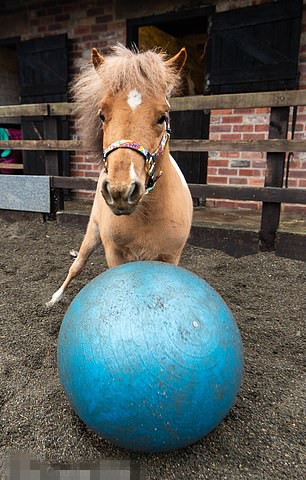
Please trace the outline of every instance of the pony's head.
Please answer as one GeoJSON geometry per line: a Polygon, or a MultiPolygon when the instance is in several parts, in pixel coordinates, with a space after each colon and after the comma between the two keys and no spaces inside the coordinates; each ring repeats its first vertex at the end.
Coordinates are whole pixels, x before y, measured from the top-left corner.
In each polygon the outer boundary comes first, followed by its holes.
{"type": "Polygon", "coordinates": [[[186,60],[186,52],[183,48],[178,54],[167,60],[164,54],[151,51],[140,53],[131,51],[122,46],[118,46],[113,49],[112,54],[103,58],[96,49],[92,49],[92,62],[94,67],[82,73],[74,86],[74,96],[78,107],[79,115],[78,126],[85,145],[96,152],[104,161],[104,165],[101,194],[112,211],[117,215],[132,213],[144,195],[154,183],[154,178],[147,153],[153,153],[160,147],[156,157],[161,156],[167,139],[165,135],[169,109],[168,97],[178,84],[179,74],[186,60]]]}

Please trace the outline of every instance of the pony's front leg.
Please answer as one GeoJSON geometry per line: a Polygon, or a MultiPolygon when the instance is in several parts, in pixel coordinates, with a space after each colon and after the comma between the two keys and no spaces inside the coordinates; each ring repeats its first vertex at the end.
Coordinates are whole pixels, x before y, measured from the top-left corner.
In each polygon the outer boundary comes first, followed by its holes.
{"type": "Polygon", "coordinates": [[[88,226],[77,257],[74,261],[69,270],[69,272],[64,282],[61,286],[53,295],[50,301],[46,303],[46,307],[51,307],[61,299],[66,288],[68,286],[72,279],[76,277],[83,269],[88,259],[91,254],[95,249],[100,242],[100,237],[99,228],[97,224],[90,218],[88,226]]]}
{"type": "Polygon", "coordinates": [[[177,265],[179,264],[182,251],[180,251],[174,254],[162,254],[158,255],[157,259],[155,260],[171,264],[177,265]]]}
{"type": "Polygon", "coordinates": [[[103,241],[103,244],[105,252],[106,260],[109,268],[113,268],[129,261],[126,259],[120,249],[117,248],[116,245],[109,241],[103,241]]]}

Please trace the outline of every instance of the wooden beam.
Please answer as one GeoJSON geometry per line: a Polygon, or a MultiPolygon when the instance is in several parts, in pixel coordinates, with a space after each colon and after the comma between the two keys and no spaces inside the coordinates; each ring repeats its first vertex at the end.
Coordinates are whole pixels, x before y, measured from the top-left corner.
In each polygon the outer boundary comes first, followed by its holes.
{"type": "Polygon", "coordinates": [[[258,187],[231,186],[215,185],[211,184],[207,185],[193,184],[189,184],[190,191],[194,197],[203,198],[212,198],[236,200],[249,201],[260,201],[265,202],[267,201],[279,203],[283,202],[286,203],[295,203],[306,204],[306,189],[290,188],[258,187]]]}
{"type": "Polygon", "coordinates": [[[48,108],[48,104],[43,103],[41,104],[30,104],[16,105],[0,106],[0,117],[5,117],[3,118],[9,117],[32,116],[47,116],[49,113],[48,108]]]}
{"type": "Polygon", "coordinates": [[[197,139],[187,140],[170,140],[170,144],[172,151],[191,151],[195,152],[214,151],[240,151],[263,152],[284,152],[288,151],[297,152],[302,152],[306,151],[306,141],[300,140],[251,140],[239,141],[207,140],[197,139]]]}
{"type": "MultiPolygon", "coordinates": [[[[60,175],[61,171],[60,166],[60,160],[59,155],[61,154],[57,151],[45,151],[44,155],[45,157],[45,175],[60,175]]],[[[64,208],[64,194],[63,190],[59,189],[51,188],[51,217],[55,218],[56,212],[64,208]]],[[[56,140],[58,139],[58,119],[54,117],[45,117],[43,123],[44,137],[56,140]]]]}
{"type": "Polygon", "coordinates": [[[54,176],[52,177],[51,178],[51,187],[57,188],[72,189],[91,190],[95,190],[97,185],[97,181],[91,178],[75,177],[54,176]]]}
{"type": "Polygon", "coordinates": [[[170,100],[171,109],[174,111],[193,110],[200,110],[248,108],[265,107],[293,106],[295,105],[302,106],[306,105],[306,90],[293,90],[291,91],[263,92],[235,94],[226,94],[203,96],[203,95],[184,97],[175,97],[170,100]]]}
{"type": "MultiPolygon", "coordinates": [[[[186,97],[175,97],[170,100],[172,111],[227,109],[252,108],[261,107],[302,106],[306,105],[306,90],[291,90],[289,91],[267,92],[245,93],[239,94],[201,95],[186,97]]],[[[74,103],[64,102],[58,102],[56,103],[49,103],[0,106],[0,117],[33,116],[43,116],[52,115],[56,116],[65,115],[73,115],[75,107],[74,103]]]]}
{"type": "Polygon", "coordinates": [[[49,111],[50,115],[58,116],[65,115],[63,116],[68,116],[73,115],[76,107],[76,103],[63,102],[59,102],[61,103],[50,103],[49,106],[49,111]]]}
{"type": "MultiPolygon", "coordinates": [[[[269,199],[263,203],[262,210],[260,234],[260,248],[263,250],[274,250],[275,248],[276,233],[279,225],[281,204],[269,199]]],[[[267,167],[265,173],[265,187],[282,187],[283,183],[283,179],[285,162],[285,153],[277,153],[270,151],[267,155],[267,167]]],[[[283,138],[287,138],[290,109],[289,107],[276,107],[271,109],[269,133],[269,139],[283,138]]]]}
{"type": "Polygon", "coordinates": [[[3,169],[17,169],[22,170],[24,168],[23,164],[13,163],[4,163],[0,162],[0,170],[3,169]]]}
{"type": "MultiPolygon", "coordinates": [[[[265,152],[282,152],[287,151],[298,152],[302,152],[306,151],[306,140],[257,140],[235,141],[236,142],[226,141],[197,139],[187,140],[183,140],[170,140],[170,146],[173,151],[197,152],[216,151],[242,151],[265,152]]],[[[2,140],[0,143],[0,149],[9,148],[19,150],[59,150],[66,151],[85,150],[80,141],[70,140],[10,140],[6,141],[2,140]]]]}
{"type": "MultiPolygon", "coordinates": [[[[60,175],[59,168],[59,157],[57,151],[45,151],[45,175],[60,175]]],[[[45,118],[43,122],[43,126],[44,136],[47,139],[52,139],[56,141],[58,137],[57,118],[45,118]]]]}
{"type": "MultiPolygon", "coordinates": [[[[297,203],[306,204],[306,189],[299,189],[293,188],[287,189],[283,188],[261,187],[251,187],[231,186],[215,185],[211,184],[207,185],[197,184],[189,184],[190,191],[195,197],[202,198],[211,198],[254,201],[265,201],[269,200],[274,202],[297,203]]],[[[97,185],[97,181],[91,178],[75,177],[63,177],[55,176],[51,178],[51,187],[57,188],[74,189],[95,190],[97,185]]]]}
{"type": "Polygon", "coordinates": [[[248,229],[243,229],[218,226],[211,224],[205,225],[192,225],[190,235],[188,239],[189,244],[205,248],[222,250],[232,256],[239,257],[256,253],[259,251],[258,242],[258,232],[248,229]]]}
{"type": "MultiPolygon", "coordinates": [[[[306,105],[306,90],[291,90],[289,91],[261,92],[236,94],[202,95],[183,97],[175,97],[170,100],[171,110],[175,111],[196,110],[230,109],[267,107],[288,106],[302,106],[306,105]]],[[[72,103],[65,102],[65,103],[50,103],[50,115],[72,115],[74,108],[72,103]]]]}
{"type": "Polygon", "coordinates": [[[60,150],[67,151],[82,150],[82,146],[81,142],[72,140],[10,140],[6,141],[0,141],[0,149],[11,148],[9,149],[24,150],[60,150]]]}

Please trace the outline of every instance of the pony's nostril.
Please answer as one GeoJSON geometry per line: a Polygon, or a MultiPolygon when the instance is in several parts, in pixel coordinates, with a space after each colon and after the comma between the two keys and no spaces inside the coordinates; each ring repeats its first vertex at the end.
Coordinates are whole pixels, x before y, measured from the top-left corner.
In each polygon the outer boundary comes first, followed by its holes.
{"type": "Polygon", "coordinates": [[[131,185],[128,197],[128,202],[129,204],[133,204],[139,199],[140,193],[140,186],[138,182],[133,182],[131,185]]]}
{"type": "Polygon", "coordinates": [[[105,199],[106,200],[108,204],[113,204],[114,202],[110,189],[110,185],[108,181],[106,180],[104,180],[102,184],[102,194],[105,199]]]}

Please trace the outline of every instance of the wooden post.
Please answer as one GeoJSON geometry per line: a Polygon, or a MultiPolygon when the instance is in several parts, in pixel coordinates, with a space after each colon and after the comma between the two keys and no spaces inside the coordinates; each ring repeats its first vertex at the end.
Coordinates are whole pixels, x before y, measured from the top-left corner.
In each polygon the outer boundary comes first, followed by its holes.
{"type": "MultiPolygon", "coordinates": [[[[275,249],[275,244],[276,234],[279,224],[281,207],[281,203],[269,202],[263,202],[262,208],[261,227],[259,235],[261,250],[267,251],[275,249]]],[[[265,178],[265,186],[276,187],[282,187],[286,153],[270,152],[267,155],[267,164],[265,178]]],[[[273,107],[271,109],[269,133],[269,139],[274,139],[287,138],[290,107],[273,107]]]]}
{"type": "MultiPolygon", "coordinates": [[[[45,151],[45,175],[53,176],[57,176],[62,174],[61,169],[60,160],[58,151],[45,151]]],[[[58,140],[58,134],[57,117],[44,117],[44,138],[48,140],[58,140]]],[[[63,190],[51,188],[51,217],[54,217],[57,211],[64,209],[64,195],[63,190]]]]}

